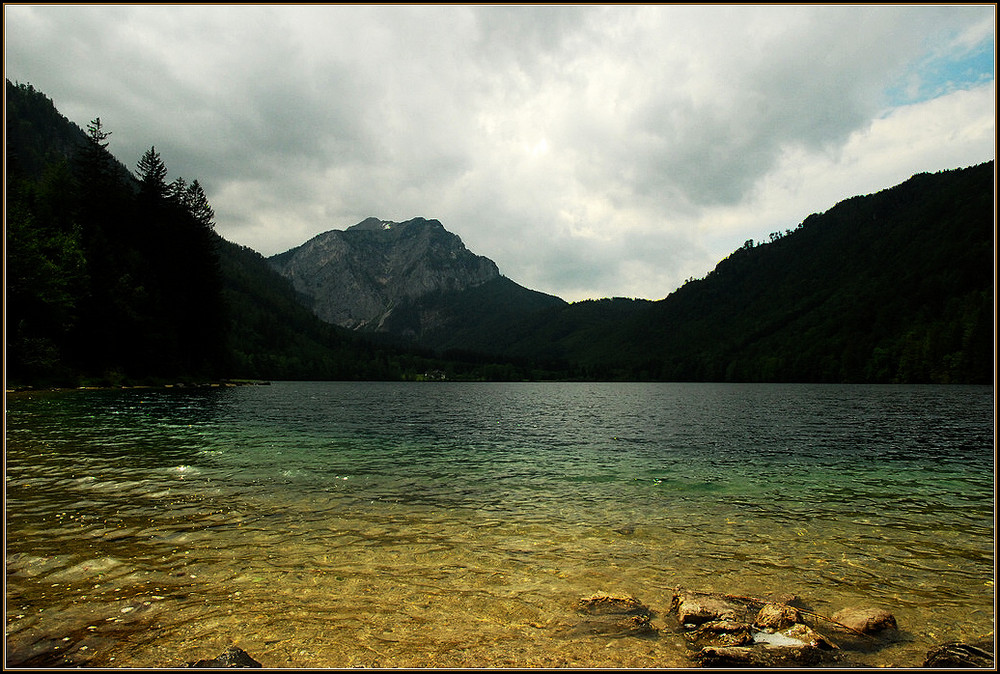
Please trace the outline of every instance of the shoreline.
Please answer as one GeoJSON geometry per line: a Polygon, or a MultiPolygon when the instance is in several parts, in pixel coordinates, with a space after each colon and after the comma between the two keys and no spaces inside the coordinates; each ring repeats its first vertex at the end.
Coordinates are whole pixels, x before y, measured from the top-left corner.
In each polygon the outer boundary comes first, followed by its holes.
{"type": "Polygon", "coordinates": [[[270,380],[237,379],[222,379],[224,380],[193,383],[178,382],[174,383],[122,385],[94,385],[38,387],[29,385],[10,387],[5,387],[5,395],[29,394],[34,393],[54,393],[80,391],[144,390],[233,388],[245,386],[267,386],[272,384],[270,380]]]}

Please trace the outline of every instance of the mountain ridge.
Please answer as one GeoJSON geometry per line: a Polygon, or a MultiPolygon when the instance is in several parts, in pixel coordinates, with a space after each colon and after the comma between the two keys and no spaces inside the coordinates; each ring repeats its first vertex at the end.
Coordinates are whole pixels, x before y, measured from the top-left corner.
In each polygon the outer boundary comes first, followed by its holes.
{"type": "MultiPolygon", "coordinates": [[[[291,282],[305,305],[326,322],[353,330],[387,333],[423,344],[439,345],[440,340],[432,337],[457,320],[447,305],[461,293],[498,281],[502,277],[494,261],[468,250],[458,235],[447,230],[439,220],[419,217],[399,222],[370,217],[343,230],[328,230],[289,250],[269,258],[272,267],[291,282]]],[[[551,297],[547,304],[561,303],[561,299],[531,291],[511,282],[501,285],[509,294],[522,296],[528,304],[537,305],[540,297],[551,297]]],[[[513,312],[512,300],[498,298],[488,300],[506,304],[507,313],[513,312]]]]}

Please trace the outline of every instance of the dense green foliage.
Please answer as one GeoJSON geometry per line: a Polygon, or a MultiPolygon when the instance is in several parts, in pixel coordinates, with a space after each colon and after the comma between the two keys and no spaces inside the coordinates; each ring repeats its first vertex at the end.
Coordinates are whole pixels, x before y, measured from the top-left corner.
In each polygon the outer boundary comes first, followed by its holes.
{"type": "Polygon", "coordinates": [[[507,338],[508,331],[527,316],[532,316],[545,309],[568,306],[560,298],[524,288],[508,278],[500,276],[482,284],[459,291],[440,291],[426,294],[394,310],[383,326],[386,331],[401,335],[407,326],[421,326],[420,314],[437,317],[430,327],[423,327],[414,338],[421,345],[438,352],[459,351],[496,354],[507,338]]]}

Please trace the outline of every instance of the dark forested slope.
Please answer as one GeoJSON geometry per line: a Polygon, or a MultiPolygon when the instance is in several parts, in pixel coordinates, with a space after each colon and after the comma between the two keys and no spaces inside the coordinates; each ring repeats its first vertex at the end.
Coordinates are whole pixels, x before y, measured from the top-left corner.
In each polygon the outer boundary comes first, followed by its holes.
{"type": "Polygon", "coordinates": [[[724,260],[704,279],[691,281],[661,301],[646,306],[630,304],[625,315],[588,318],[589,340],[579,340],[580,314],[595,312],[593,306],[575,304],[529,326],[507,352],[520,354],[541,350],[589,372],[612,378],[713,381],[889,382],[990,383],[994,372],[994,168],[992,161],[975,167],[915,176],[896,187],[843,201],[825,213],[812,215],[792,231],[757,246],[751,240],[724,260]]]}
{"type": "Polygon", "coordinates": [[[313,380],[393,380],[419,377],[427,371],[448,368],[427,354],[373,343],[345,329],[323,322],[299,302],[291,283],[275,271],[263,256],[249,248],[220,239],[218,246],[223,278],[223,296],[228,318],[226,349],[230,376],[250,378],[313,380]]]}
{"type": "Polygon", "coordinates": [[[211,377],[223,361],[221,283],[215,249],[211,209],[197,181],[190,184],[180,178],[167,185],[165,168],[154,147],[142,155],[135,178],[107,151],[109,133],[94,119],[85,133],[60,116],[50,100],[30,86],[6,83],[6,135],[8,154],[6,193],[6,282],[7,375],[9,381],[68,383],[85,379],[111,381],[184,376],[211,377]]]}

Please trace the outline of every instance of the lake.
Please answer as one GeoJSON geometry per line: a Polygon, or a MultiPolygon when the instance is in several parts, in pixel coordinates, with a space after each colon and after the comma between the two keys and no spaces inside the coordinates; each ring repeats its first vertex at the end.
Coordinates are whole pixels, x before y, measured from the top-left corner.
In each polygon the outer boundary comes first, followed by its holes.
{"type": "Polygon", "coordinates": [[[994,631],[994,391],[987,387],[588,383],[275,383],[269,386],[48,392],[8,394],[6,426],[7,664],[167,667],[217,655],[234,643],[267,667],[682,667],[691,665],[682,637],[665,628],[674,588],[756,596],[792,592],[823,616],[853,605],[880,605],[896,615],[900,639],[857,660],[866,665],[915,666],[938,643],[979,638],[994,631]],[[613,638],[575,633],[574,601],[601,592],[633,595],[656,612],[657,638],[613,638]]]}

